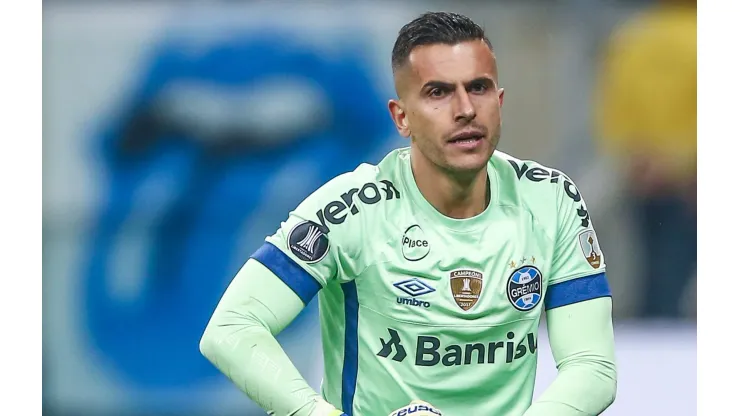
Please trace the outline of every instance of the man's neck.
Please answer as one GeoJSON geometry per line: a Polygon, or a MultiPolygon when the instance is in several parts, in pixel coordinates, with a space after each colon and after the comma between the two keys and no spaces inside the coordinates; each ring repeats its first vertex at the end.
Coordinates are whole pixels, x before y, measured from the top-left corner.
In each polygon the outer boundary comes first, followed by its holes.
{"type": "Polygon", "coordinates": [[[411,167],[416,184],[421,193],[430,204],[441,213],[447,217],[459,219],[471,218],[483,212],[489,203],[490,195],[490,188],[488,182],[487,170],[484,168],[477,172],[466,174],[455,174],[442,170],[419,153],[412,150],[411,167]]]}

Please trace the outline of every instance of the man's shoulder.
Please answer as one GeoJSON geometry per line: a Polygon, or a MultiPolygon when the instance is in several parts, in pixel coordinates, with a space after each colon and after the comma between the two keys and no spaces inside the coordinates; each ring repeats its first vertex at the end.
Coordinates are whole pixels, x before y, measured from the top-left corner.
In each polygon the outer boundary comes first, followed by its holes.
{"type": "MultiPolygon", "coordinates": [[[[491,158],[490,163],[493,164],[496,173],[500,176],[504,186],[530,187],[532,185],[542,184],[547,186],[547,184],[560,184],[566,181],[573,182],[563,171],[530,159],[520,159],[503,152],[497,150],[491,158]]],[[[550,189],[555,187],[548,186],[550,189]]]]}
{"type": "Polygon", "coordinates": [[[504,152],[496,151],[492,157],[491,162],[499,179],[500,194],[501,202],[524,206],[535,214],[547,215],[561,206],[560,202],[566,197],[574,202],[579,202],[582,198],[574,182],[567,174],[560,170],[532,160],[516,158],[504,152]]]}
{"type": "Polygon", "coordinates": [[[399,183],[401,177],[398,164],[402,162],[401,150],[395,150],[388,153],[378,164],[366,163],[361,163],[354,170],[343,173],[333,178],[320,187],[305,199],[297,209],[302,216],[308,216],[310,220],[318,222],[324,228],[331,229],[340,224],[356,222],[356,218],[372,216],[385,211],[377,209],[384,204],[392,204],[401,199],[401,192],[403,188],[399,183]]]}
{"type": "Polygon", "coordinates": [[[376,163],[365,162],[360,164],[353,170],[338,175],[328,181],[315,192],[322,193],[331,193],[337,190],[347,188],[358,187],[362,188],[366,184],[375,182],[377,183],[390,182],[392,183],[397,181],[399,164],[402,160],[403,156],[403,149],[398,149],[392,151],[384,156],[382,160],[376,163]]]}
{"type": "Polygon", "coordinates": [[[315,199],[320,203],[329,203],[337,198],[347,205],[352,205],[357,202],[372,204],[385,200],[400,198],[398,184],[400,176],[398,172],[398,166],[401,157],[399,149],[389,153],[379,162],[375,164],[369,163],[361,163],[354,170],[340,174],[328,181],[313,193],[309,198],[315,199]]]}

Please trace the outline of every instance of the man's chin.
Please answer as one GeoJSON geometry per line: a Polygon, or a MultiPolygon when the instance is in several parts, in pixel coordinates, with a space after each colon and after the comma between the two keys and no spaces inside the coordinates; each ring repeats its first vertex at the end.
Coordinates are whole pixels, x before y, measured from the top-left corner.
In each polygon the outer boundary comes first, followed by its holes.
{"type": "Polygon", "coordinates": [[[458,155],[453,158],[449,159],[447,165],[450,171],[457,173],[467,173],[474,174],[485,168],[491,156],[490,154],[485,153],[476,153],[472,154],[458,155]]]}

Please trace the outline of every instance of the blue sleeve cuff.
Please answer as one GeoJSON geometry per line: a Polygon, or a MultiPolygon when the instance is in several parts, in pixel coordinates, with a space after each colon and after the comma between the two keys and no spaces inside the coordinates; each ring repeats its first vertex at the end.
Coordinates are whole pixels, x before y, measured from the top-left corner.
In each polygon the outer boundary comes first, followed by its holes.
{"type": "Polygon", "coordinates": [[[272,244],[265,242],[251,257],[262,264],[279,278],[292,290],[296,293],[305,305],[309,303],[322,287],[307,271],[300,266],[291,258],[282,251],[272,244]]]}
{"type": "Polygon", "coordinates": [[[549,286],[545,298],[545,309],[547,310],[572,304],[597,298],[606,297],[610,297],[611,293],[605,273],[601,273],[566,281],[549,286]]]}

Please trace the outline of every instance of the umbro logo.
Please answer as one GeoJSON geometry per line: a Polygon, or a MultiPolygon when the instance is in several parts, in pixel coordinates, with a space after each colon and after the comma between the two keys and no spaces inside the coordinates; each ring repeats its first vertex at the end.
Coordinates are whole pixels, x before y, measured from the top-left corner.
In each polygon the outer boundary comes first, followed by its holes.
{"type": "Polygon", "coordinates": [[[417,278],[413,278],[402,281],[394,283],[393,285],[410,296],[414,297],[424,295],[435,291],[436,290],[421,280],[417,278]]]}
{"type": "Polygon", "coordinates": [[[431,306],[430,302],[417,300],[416,297],[428,294],[434,292],[435,289],[418,278],[413,278],[397,282],[393,284],[396,288],[411,296],[411,298],[405,297],[397,297],[397,303],[403,305],[416,306],[425,308],[429,308],[431,306]]]}

